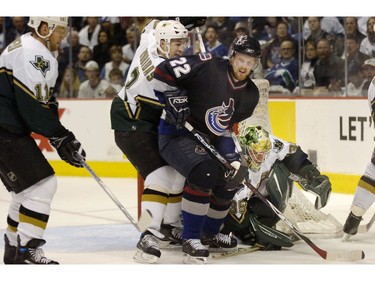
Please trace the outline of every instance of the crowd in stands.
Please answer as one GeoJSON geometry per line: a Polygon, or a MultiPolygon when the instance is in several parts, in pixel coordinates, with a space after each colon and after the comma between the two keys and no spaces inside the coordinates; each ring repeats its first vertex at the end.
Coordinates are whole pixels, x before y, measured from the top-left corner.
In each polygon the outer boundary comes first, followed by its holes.
{"type": "MultiPolygon", "coordinates": [[[[371,80],[375,74],[375,17],[209,17],[201,29],[206,51],[225,58],[231,54],[233,38],[247,33],[260,41],[262,49],[262,58],[258,67],[253,74],[253,78],[267,79],[270,83],[270,94],[278,94],[292,96],[333,96],[337,97],[356,96],[363,97],[367,95],[367,89],[371,80]]],[[[124,84],[128,69],[138,45],[143,28],[150,18],[146,17],[71,17],[71,31],[61,46],[61,50],[57,57],[59,62],[59,76],[54,95],[63,98],[112,98],[124,84]]],[[[21,35],[30,31],[27,25],[28,18],[22,17],[0,17],[0,52],[11,42],[21,35]]],[[[199,53],[199,43],[191,30],[192,45],[186,51],[185,55],[199,53]]]]}

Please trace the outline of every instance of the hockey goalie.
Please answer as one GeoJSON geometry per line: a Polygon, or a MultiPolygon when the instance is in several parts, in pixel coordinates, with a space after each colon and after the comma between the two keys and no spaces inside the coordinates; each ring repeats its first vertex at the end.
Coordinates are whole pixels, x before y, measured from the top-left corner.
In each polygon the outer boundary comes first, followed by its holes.
{"type": "MultiPolygon", "coordinates": [[[[312,193],[316,196],[314,208],[319,209],[326,205],[331,192],[331,184],[328,177],[320,174],[319,170],[312,164],[307,155],[298,145],[283,140],[272,135],[260,126],[247,126],[237,135],[248,165],[248,175],[250,183],[256,188],[275,206],[282,212],[285,210],[288,201],[292,194],[293,188],[293,182],[297,182],[304,190],[312,193]]],[[[293,247],[293,241],[287,234],[276,229],[276,225],[280,218],[256,196],[252,194],[250,189],[245,185],[241,185],[233,200],[231,208],[224,224],[223,233],[232,233],[244,244],[260,246],[262,250],[279,250],[283,247],[293,247]]]]}

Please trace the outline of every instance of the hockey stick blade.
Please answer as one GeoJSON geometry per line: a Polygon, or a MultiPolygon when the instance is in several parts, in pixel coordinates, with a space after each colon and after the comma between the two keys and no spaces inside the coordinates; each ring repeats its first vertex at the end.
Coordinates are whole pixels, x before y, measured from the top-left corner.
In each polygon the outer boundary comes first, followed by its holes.
{"type": "Polygon", "coordinates": [[[148,228],[151,223],[152,219],[152,217],[151,213],[147,210],[146,212],[142,212],[142,213],[137,223],[134,219],[126,209],[115,196],[111,191],[104,183],[96,174],[81,155],[75,151],[74,156],[86,169],[93,177],[100,186],[120,209],[129,220],[138,230],[138,231],[143,232],[148,228]]]}
{"type": "Polygon", "coordinates": [[[375,221],[375,214],[374,214],[371,219],[367,224],[359,225],[358,229],[358,233],[364,233],[368,232],[370,228],[371,228],[375,221]]]}
{"type": "Polygon", "coordinates": [[[250,247],[239,247],[236,249],[232,251],[228,251],[213,255],[212,256],[213,259],[220,259],[239,255],[253,252],[257,251],[261,249],[261,247],[257,246],[252,246],[250,247]]]}
{"type": "Polygon", "coordinates": [[[326,260],[331,261],[356,261],[361,260],[365,258],[365,255],[363,251],[359,250],[354,250],[356,251],[346,252],[327,252],[326,260]]]}

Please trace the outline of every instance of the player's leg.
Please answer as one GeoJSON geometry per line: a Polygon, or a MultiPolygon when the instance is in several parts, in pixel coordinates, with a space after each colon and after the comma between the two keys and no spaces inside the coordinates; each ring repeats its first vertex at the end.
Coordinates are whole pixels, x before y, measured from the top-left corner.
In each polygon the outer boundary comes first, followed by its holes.
{"type": "Polygon", "coordinates": [[[7,218],[8,226],[4,235],[5,245],[5,250],[4,263],[26,263],[43,264],[58,263],[45,257],[40,247],[46,242],[42,238],[47,225],[51,208],[50,207],[52,200],[56,190],[57,184],[53,169],[43,155],[33,139],[29,136],[25,136],[21,137],[2,131],[0,133],[0,173],[2,181],[12,196],[7,218]],[[17,255],[12,256],[15,251],[17,255]],[[16,252],[13,247],[17,247],[16,252]]]}
{"type": "Polygon", "coordinates": [[[212,159],[204,148],[190,135],[173,138],[166,136],[161,136],[160,141],[160,145],[162,156],[166,159],[169,164],[186,177],[187,183],[183,193],[181,209],[182,209],[183,227],[183,231],[182,235],[183,243],[182,249],[186,257],[185,262],[190,262],[190,256],[194,262],[206,262],[206,259],[209,254],[207,248],[202,245],[200,240],[205,217],[208,211],[211,192],[212,187],[216,184],[218,177],[218,165],[217,161],[212,159]]]}
{"type": "Polygon", "coordinates": [[[350,235],[354,235],[358,232],[358,227],[362,219],[362,217],[365,213],[371,206],[375,200],[375,170],[374,159],[367,165],[364,175],[360,179],[356,188],[356,191],[352,203],[349,214],[344,225],[343,230],[345,234],[350,235]]]}

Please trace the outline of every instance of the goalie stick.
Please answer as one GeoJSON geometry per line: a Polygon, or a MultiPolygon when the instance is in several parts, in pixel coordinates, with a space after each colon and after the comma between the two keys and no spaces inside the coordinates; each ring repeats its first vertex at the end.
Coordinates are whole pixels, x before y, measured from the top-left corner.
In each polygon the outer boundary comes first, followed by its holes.
{"type": "MultiPolygon", "coordinates": [[[[295,234],[298,237],[304,241],[321,257],[326,260],[337,260],[354,261],[361,260],[366,256],[362,250],[339,252],[329,252],[320,248],[307,237],[288,219],[270,202],[254,187],[249,183],[249,180],[245,180],[246,184],[254,193],[258,195],[259,199],[261,200],[274,211],[277,216],[288,225],[295,234]]],[[[226,159],[217,152],[215,148],[206,142],[204,140],[188,122],[185,122],[185,126],[189,131],[193,133],[196,138],[205,146],[215,158],[221,162],[226,168],[232,170],[234,169],[226,159]]],[[[232,131],[232,137],[236,146],[238,152],[243,159],[243,154],[242,150],[234,133],[232,131]]]]}
{"type": "Polygon", "coordinates": [[[215,259],[220,259],[239,255],[254,252],[260,250],[262,247],[255,245],[254,246],[244,247],[239,247],[232,251],[227,251],[212,255],[212,258],[215,259]]]}
{"type": "Polygon", "coordinates": [[[150,225],[152,220],[152,215],[147,209],[146,212],[142,212],[141,216],[139,218],[137,223],[127,210],[125,208],[114,195],[111,191],[104,183],[96,174],[86,162],[84,158],[79,154],[75,151],[74,157],[82,164],[98,183],[125,215],[129,220],[140,232],[144,232],[149,226],[150,225]]]}

